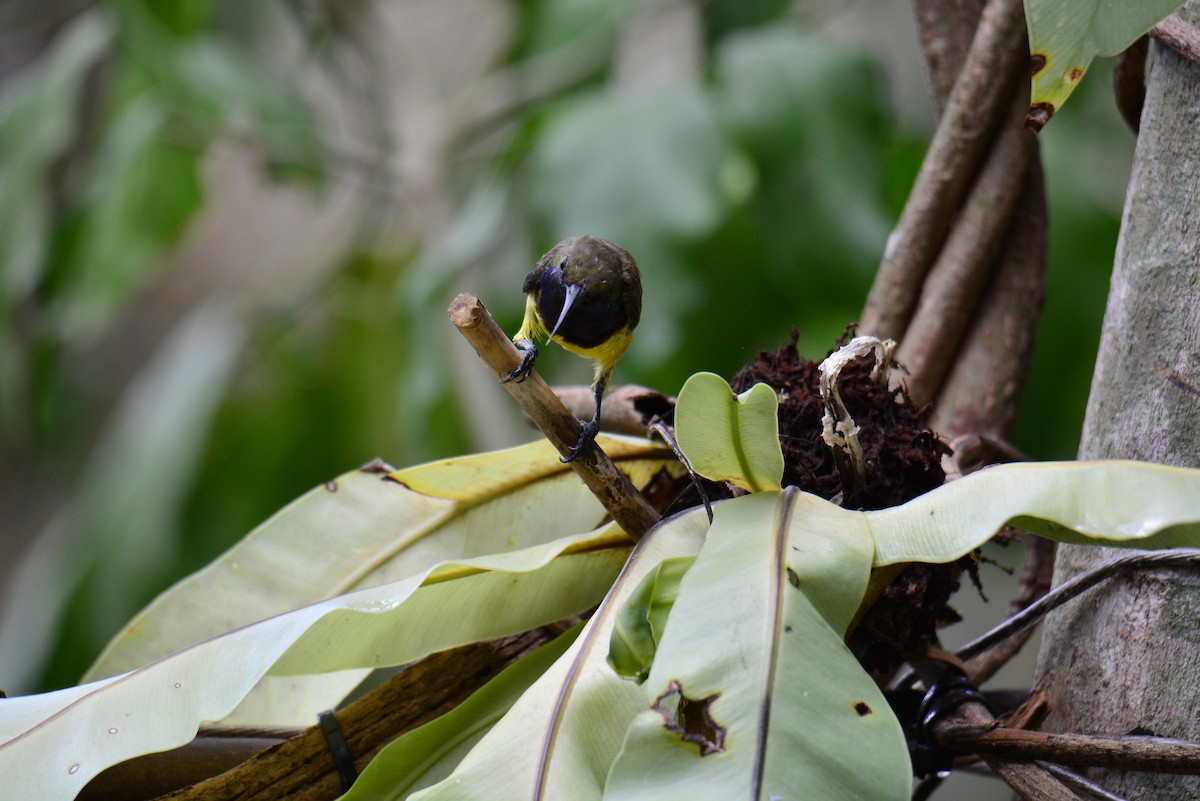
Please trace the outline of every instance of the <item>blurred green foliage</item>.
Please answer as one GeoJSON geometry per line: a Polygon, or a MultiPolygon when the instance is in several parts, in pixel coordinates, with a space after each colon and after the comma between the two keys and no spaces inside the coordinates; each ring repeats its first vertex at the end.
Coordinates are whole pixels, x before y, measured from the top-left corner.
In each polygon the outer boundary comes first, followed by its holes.
{"type": "MultiPolygon", "coordinates": [[[[7,617],[0,617],[0,685],[11,691],[72,684],[112,631],[167,583],[207,562],[304,489],[379,455],[398,465],[524,441],[533,436],[445,320],[445,306],[459,290],[481,295],[505,328],[515,329],[522,307],[521,278],[540,254],[563,236],[590,233],[619,241],[639,259],[647,291],[642,325],[615,378],[675,393],[689,374],[707,369],[727,376],[799,327],[803,353],[820,357],[859,312],[885,241],[915,175],[928,133],[898,123],[884,67],[867,47],[834,40],[779,0],[662,5],[600,0],[457,0],[426,4],[111,0],[24,32],[30,59],[0,84],[0,507],[0,545],[31,554],[2,575],[7,617]]],[[[1077,439],[1115,240],[1122,177],[1098,181],[1091,160],[1127,162],[1132,138],[1121,130],[1098,78],[1043,133],[1052,208],[1052,260],[1047,311],[1017,443],[1035,457],[1071,457],[1077,439]]],[[[552,381],[587,381],[588,366],[559,351],[538,363],[552,381]]]]}

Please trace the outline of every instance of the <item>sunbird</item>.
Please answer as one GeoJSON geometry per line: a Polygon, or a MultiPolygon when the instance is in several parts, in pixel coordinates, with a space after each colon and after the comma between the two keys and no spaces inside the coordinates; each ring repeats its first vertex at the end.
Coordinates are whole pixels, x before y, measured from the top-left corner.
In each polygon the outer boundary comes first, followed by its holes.
{"type": "Polygon", "coordinates": [[[595,404],[594,415],[590,421],[579,420],[584,429],[563,462],[573,461],[588,449],[599,430],[602,398],[615,365],[629,345],[640,318],[642,298],[641,278],[636,262],[626,250],[606,240],[590,236],[580,236],[562,240],[543,256],[524,280],[522,290],[527,296],[523,324],[512,340],[523,351],[520,365],[503,378],[504,382],[526,380],[539,356],[534,339],[554,341],[567,350],[592,361],[595,369],[592,387],[595,404]]]}

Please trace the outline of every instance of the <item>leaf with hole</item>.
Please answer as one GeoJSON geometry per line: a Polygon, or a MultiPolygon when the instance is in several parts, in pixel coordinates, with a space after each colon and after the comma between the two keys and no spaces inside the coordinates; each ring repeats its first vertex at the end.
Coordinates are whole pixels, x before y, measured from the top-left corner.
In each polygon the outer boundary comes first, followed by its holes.
{"type": "Polygon", "coordinates": [[[761,493],[719,503],[705,545],[683,580],[644,687],[647,708],[634,719],[609,779],[604,798],[623,801],[661,799],[667,786],[673,799],[794,798],[801,787],[806,798],[909,799],[911,772],[903,731],[876,686],[843,643],[844,634],[865,593],[873,553],[870,531],[862,519],[843,518],[831,504],[791,488],[781,493],[761,493]]]}
{"type": "Polygon", "coordinates": [[[605,660],[617,612],[647,574],[665,559],[694,556],[699,550],[709,523],[703,510],[695,509],[669,519],[651,529],[639,543],[610,592],[567,653],[553,665],[467,755],[453,773],[443,781],[411,797],[415,801],[529,801],[563,799],[574,801],[600,801],[609,771],[630,722],[644,705],[642,690],[615,674],[605,660]]]}

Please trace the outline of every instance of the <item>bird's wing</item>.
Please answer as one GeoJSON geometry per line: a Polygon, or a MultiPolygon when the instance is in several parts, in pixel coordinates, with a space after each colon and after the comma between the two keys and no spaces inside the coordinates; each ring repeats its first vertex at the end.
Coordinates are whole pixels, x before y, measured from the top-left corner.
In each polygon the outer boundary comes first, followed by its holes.
{"type": "Polygon", "coordinates": [[[623,291],[622,299],[631,329],[637,326],[640,319],[642,303],[642,289],[640,277],[636,266],[622,266],[623,291]]]}

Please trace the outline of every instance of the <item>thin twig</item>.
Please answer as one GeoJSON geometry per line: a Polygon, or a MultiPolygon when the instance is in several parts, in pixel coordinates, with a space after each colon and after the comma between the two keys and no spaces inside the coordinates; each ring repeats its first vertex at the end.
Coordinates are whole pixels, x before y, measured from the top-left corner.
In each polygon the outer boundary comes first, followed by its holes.
{"type": "Polygon", "coordinates": [[[1055,550],[1053,541],[1025,532],[1026,553],[1018,583],[1018,589],[1011,600],[1008,612],[1009,617],[1015,616],[1048,594],[1053,586],[1053,572],[1055,561],[1055,550]]]}
{"type": "Polygon", "coordinates": [[[1039,760],[1038,764],[1061,781],[1074,789],[1085,793],[1096,801],[1127,801],[1126,799],[1110,792],[1084,777],[1059,765],[1039,760]]]}
{"type": "Polygon", "coordinates": [[[661,420],[656,420],[648,426],[648,431],[657,434],[667,445],[675,455],[689,475],[692,483],[705,508],[710,525],[713,521],[714,516],[711,504],[700,477],[693,469],[687,457],[679,446],[673,429],[661,420]]]}
{"type": "MultiPolygon", "coordinates": [[[[1109,792],[1078,774],[1059,765],[1042,761],[1033,762],[1055,778],[1073,790],[1084,794],[1095,801],[1126,801],[1128,800],[1109,792]]],[[[971,764],[960,767],[956,766],[955,771],[993,779],[1001,778],[985,763],[978,760],[971,764]]]]}
{"type": "Polygon", "coordinates": [[[913,793],[912,797],[912,801],[928,801],[936,791],[944,782],[947,777],[944,775],[932,775],[927,777],[918,784],[913,793]]]}
{"type": "MultiPolygon", "coordinates": [[[[1088,572],[1078,575],[1042,596],[992,629],[958,649],[953,656],[965,663],[967,675],[978,685],[992,675],[999,666],[993,663],[1007,661],[996,657],[975,658],[1032,628],[1046,614],[1106,580],[1126,572],[1141,570],[1192,567],[1200,567],[1200,549],[1177,549],[1168,551],[1148,553],[1133,553],[1116,557],[1105,562],[1088,572]]],[[[894,686],[901,687],[909,686],[919,672],[919,664],[914,664],[895,679],[894,686]]],[[[1037,581],[1044,581],[1044,572],[1053,568],[1044,562],[1039,566],[1043,576],[1037,581]]],[[[1034,595],[1038,590],[1032,587],[1029,592],[1034,595]]]]}
{"type": "Polygon", "coordinates": [[[901,338],[914,308],[923,280],[967,191],[974,180],[993,131],[1004,114],[1011,88],[1023,70],[1018,68],[1026,51],[1024,40],[1024,15],[1021,0],[990,0],[983,13],[967,62],[963,67],[894,233],[890,238],[861,318],[860,331],[882,337],[901,338]]]}
{"type": "MultiPolygon", "coordinates": [[[[1048,594],[1052,586],[1054,559],[1054,543],[1039,536],[1025,533],[1026,552],[1018,585],[1018,591],[1011,600],[1008,612],[1009,620],[1048,594]]],[[[966,673],[977,686],[986,681],[1017,655],[1033,633],[1033,627],[1026,627],[975,656],[966,660],[966,673]]]]}
{"type": "MultiPolygon", "coordinates": [[[[634,539],[638,539],[661,518],[659,514],[597,445],[569,463],[617,523],[634,539]]],[[[518,350],[495,322],[478,297],[464,293],[455,298],[448,310],[450,319],[477,352],[483,362],[500,378],[516,368],[522,360],[518,350]]],[[[566,408],[545,382],[534,372],[524,382],[504,382],[504,387],[564,458],[571,455],[570,446],[578,440],[581,430],[578,420],[566,408]]]]}
{"type": "Polygon", "coordinates": [[[1094,569],[1068,580],[1019,613],[1009,618],[988,632],[958,649],[955,655],[960,659],[969,659],[1019,631],[1031,626],[1051,611],[1105,580],[1129,571],[1165,568],[1200,567],[1200,551],[1192,548],[1150,553],[1135,553],[1116,557],[1101,564],[1094,569]]]}

